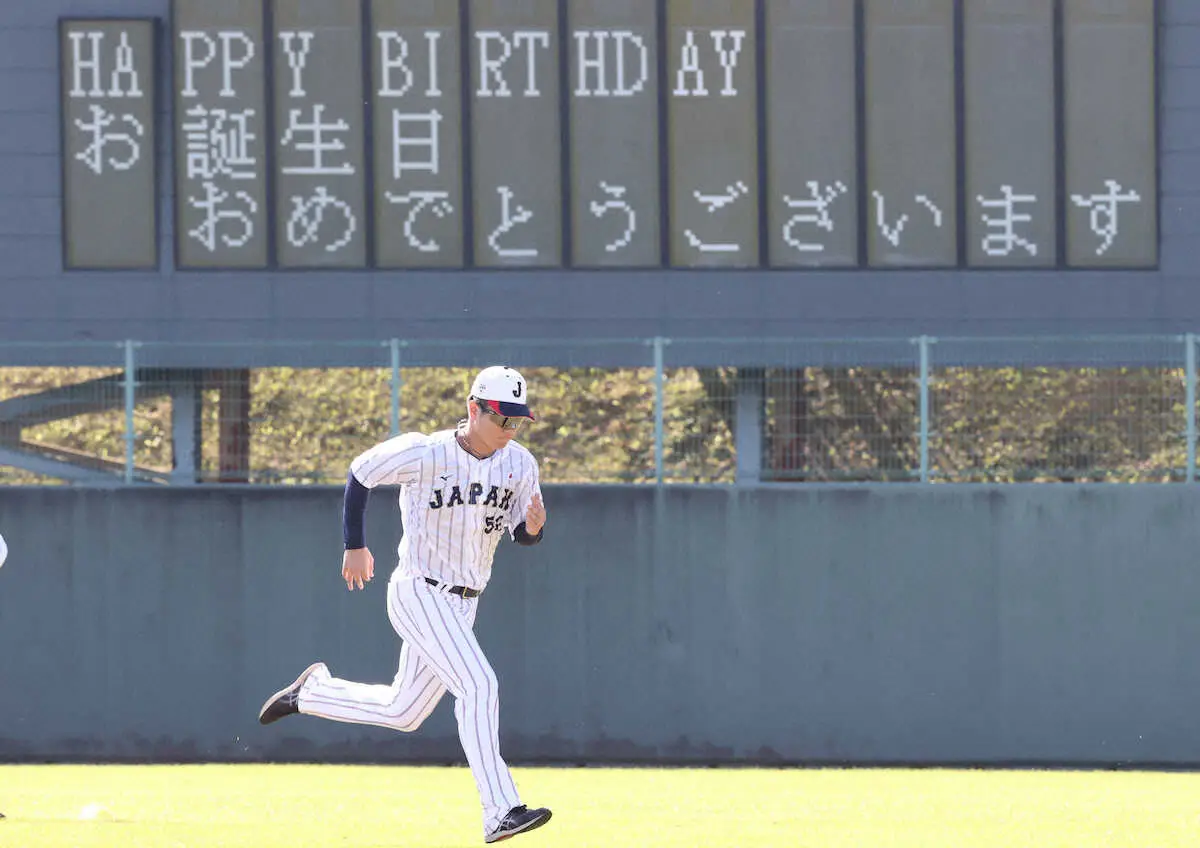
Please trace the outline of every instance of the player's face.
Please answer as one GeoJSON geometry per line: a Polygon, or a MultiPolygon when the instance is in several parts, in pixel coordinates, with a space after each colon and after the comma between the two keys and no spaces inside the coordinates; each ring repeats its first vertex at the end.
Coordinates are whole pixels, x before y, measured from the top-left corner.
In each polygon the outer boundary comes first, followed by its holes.
{"type": "Polygon", "coordinates": [[[526,419],[519,417],[507,417],[499,415],[485,408],[481,409],[486,420],[503,430],[514,436],[520,430],[526,419]]]}
{"type": "Polygon", "coordinates": [[[515,437],[526,419],[515,417],[508,417],[497,415],[480,403],[474,407],[476,411],[476,431],[479,437],[484,440],[488,447],[494,450],[504,446],[515,437]]]}

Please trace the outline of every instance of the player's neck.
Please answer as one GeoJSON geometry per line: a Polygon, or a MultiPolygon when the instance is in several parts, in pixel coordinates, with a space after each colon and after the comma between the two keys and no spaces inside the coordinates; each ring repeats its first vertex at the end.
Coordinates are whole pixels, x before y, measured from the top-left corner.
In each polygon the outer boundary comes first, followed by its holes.
{"type": "Polygon", "coordinates": [[[467,452],[478,459],[485,459],[490,457],[496,450],[485,450],[478,446],[478,438],[471,432],[471,428],[469,426],[460,426],[456,431],[455,435],[459,445],[467,452]]]}

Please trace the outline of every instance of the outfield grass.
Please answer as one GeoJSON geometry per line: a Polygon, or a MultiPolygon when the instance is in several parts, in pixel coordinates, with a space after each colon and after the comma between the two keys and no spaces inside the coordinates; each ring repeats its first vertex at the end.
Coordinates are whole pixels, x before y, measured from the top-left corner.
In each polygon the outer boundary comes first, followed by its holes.
{"type": "MultiPolygon", "coordinates": [[[[1006,848],[1044,846],[1159,848],[1200,845],[1200,774],[1109,772],[903,770],[631,769],[519,768],[514,771],[525,802],[552,807],[555,818],[543,828],[505,843],[522,848],[660,846],[667,848],[778,846],[824,848],[1006,848]]],[[[0,846],[11,848],[199,848],[206,845],[245,848],[330,848],[334,846],[482,846],[478,801],[470,774],[465,768],[317,766],[0,766],[0,846]]]]}

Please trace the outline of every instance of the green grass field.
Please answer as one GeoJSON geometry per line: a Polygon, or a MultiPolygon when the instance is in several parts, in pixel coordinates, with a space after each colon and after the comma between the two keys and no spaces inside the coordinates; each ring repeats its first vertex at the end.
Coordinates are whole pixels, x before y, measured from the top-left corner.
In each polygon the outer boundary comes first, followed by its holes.
{"type": "MultiPolygon", "coordinates": [[[[778,846],[956,848],[1075,846],[1091,848],[1193,846],[1200,842],[1200,774],[1175,773],[862,769],[651,769],[518,768],[514,771],[525,802],[552,807],[555,818],[541,829],[503,844],[525,847],[656,846],[667,848],[778,846]]],[[[205,845],[250,848],[331,848],[335,846],[470,846],[483,844],[477,797],[469,771],[464,768],[332,766],[82,766],[0,766],[0,846],[12,848],[200,848],[205,845]]]]}

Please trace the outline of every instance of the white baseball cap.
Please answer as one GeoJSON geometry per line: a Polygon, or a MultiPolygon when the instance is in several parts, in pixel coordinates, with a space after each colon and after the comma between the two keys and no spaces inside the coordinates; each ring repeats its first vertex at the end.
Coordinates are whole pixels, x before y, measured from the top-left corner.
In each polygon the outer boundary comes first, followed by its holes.
{"type": "Polygon", "coordinates": [[[535,420],[527,402],[527,382],[519,372],[507,366],[491,366],[482,370],[476,377],[471,388],[470,397],[483,402],[495,414],[508,417],[523,417],[535,420]]]}

